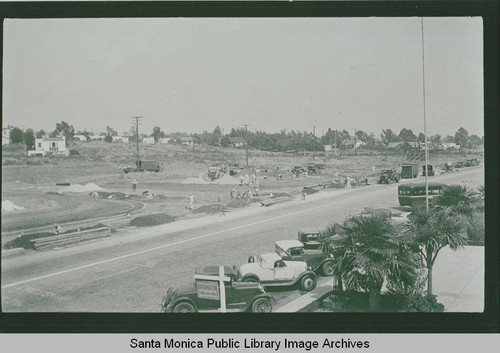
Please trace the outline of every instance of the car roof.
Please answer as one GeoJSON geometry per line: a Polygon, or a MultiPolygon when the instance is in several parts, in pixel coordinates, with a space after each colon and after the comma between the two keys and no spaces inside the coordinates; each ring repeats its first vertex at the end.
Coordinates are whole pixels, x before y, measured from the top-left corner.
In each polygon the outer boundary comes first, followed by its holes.
{"type": "MultiPolygon", "coordinates": [[[[213,266],[200,266],[195,268],[195,274],[201,275],[205,275],[218,276],[219,274],[219,266],[213,266]]],[[[224,266],[224,275],[236,275],[236,273],[234,269],[230,266],[225,265],[227,266],[224,266]]]]}
{"type": "Polygon", "coordinates": [[[321,233],[321,229],[319,228],[301,228],[303,229],[299,229],[298,233],[301,234],[310,234],[321,233]]]}
{"type": "Polygon", "coordinates": [[[269,263],[273,263],[278,260],[281,260],[281,258],[278,254],[274,253],[263,253],[265,254],[261,254],[260,257],[265,260],[265,261],[269,263]]]}
{"type": "Polygon", "coordinates": [[[297,240],[282,240],[280,241],[276,241],[275,244],[285,251],[291,248],[299,247],[303,247],[303,243],[297,240]]]}

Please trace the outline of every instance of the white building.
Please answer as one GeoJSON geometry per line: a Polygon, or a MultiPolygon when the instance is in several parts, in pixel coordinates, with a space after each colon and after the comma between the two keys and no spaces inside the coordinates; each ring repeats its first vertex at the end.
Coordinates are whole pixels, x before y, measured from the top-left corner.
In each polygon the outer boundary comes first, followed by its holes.
{"type": "Polygon", "coordinates": [[[455,143],[451,142],[449,143],[445,142],[444,141],[441,145],[443,149],[447,150],[448,149],[458,149],[461,147],[455,143]]]}
{"type": "Polygon", "coordinates": [[[37,155],[45,156],[51,154],[69,156],[69,151],[66,147],[66,141],[64,136],[60,137],[49,138],[51,137],[35,139],[35,150],[28,150],[28,156],[37,155]]]}
{"type": "Polygon", "coordinates": [[[128,143],[129,141],[129,137],[121,136],[113,136],[112,138],[114,143],[115,142],[119,142],[128,143]]]}
{"type": "Polygon", "coordinates": [[[160,141],[161,144],[166,144],[170,143],[171,140],[172,142],[172,138],[170,137],[164,137],[166,138],[161,138],[160,141]]]}
{"type": "Polygon", "coordinates": [[[6,145],[10,144],[10,134],[13,129],[12,127],[2,128],[2,145],[6,145]]]}
{"type": "Polygon", "coordinates": [[[77,140],[81,142],[87,142],[87,139],[85,135],[74,135],[73,138],[75,140],[77,140]]]}
{"type": "Polygon", "coordinates": [[[155,142],[154,137],[144,137],[142,140],[143,143],[146,144],[155,144],[155,142]]]}
{"type": "Polygon", "coordinates": [[[194,142],[191,136],[181,136],[179,139],[181,145],[188,146],[192,147],[194,142]]]}

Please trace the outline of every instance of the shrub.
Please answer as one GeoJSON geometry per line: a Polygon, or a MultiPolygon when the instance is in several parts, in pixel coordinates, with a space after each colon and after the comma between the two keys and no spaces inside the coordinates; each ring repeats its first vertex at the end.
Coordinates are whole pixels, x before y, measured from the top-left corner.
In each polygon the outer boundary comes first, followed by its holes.
{"type": "Polygon", "coordinates": [[[69,151],[69,155],[72,156],[77,156],[81,154],[77,151],[78,150],[73,149],[70,149],[69,151]]]}

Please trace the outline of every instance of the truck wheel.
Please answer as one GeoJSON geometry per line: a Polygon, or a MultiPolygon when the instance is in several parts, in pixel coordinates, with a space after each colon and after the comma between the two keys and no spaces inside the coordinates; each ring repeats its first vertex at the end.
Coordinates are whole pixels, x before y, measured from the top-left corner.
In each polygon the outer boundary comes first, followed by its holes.
{"type": "Polygon", "coordinates": [[[300,284],[302,289],[305,291],[309,291],[313,290],[316,286],[317,282],[316,277],[315,277],[312,275],[305,275],[301,280],[300,284]]]}
{"type": "Polygon", "coordinates": [[[332,276],[334,273],[334,263],[331,261],[326,261],[322,266],[322,271],[325,277],[326,276],[332,276]]]}
{"type": "Polygon", "coordinates": [[[243,282],[259,282],[257,278],[253,277],[248,277],[244,279],[243,282]]]}
{"type": "Polygon", "coordinates": [[[252,304],[252,312],[257,313],[268,313],[272,312],[272,304],[270,300],[266,298],[257,298],[252,304]]]}
{"type": "Polygon", "coordinates": [[[172,311],[175,313],[195,313],[196,311],[196,310],[192,304],[188,302],[182,302],[177,304],[176,304],[172,311]]]}

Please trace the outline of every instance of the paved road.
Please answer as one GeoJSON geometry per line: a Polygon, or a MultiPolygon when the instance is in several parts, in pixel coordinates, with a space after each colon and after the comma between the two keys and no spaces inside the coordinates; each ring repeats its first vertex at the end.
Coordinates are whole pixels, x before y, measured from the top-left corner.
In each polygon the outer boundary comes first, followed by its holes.
{"type": "MultiPolygon", "coordinates": [[[[161,299],[167,288],[192,281],[194,266],[220,264],[241,264],[247,261],[248,255],[272,251],[275,240],[296,238],[298,228],[326,226],[336,221],[340,222],[348,215],[359,212],[366,206],[397,206],[397,185],[372,185],[357,189],[332,191],[309,196],[308,200],[285,203],[267,208],[257,207],[230,213],[225,217],[213,216],[176,222],[166,225],[124,232],[105,240],[70,248],[43,252],[2,259],[2,311],[56,312],[159,312],[161,299]]],[[[435,176],[432,180],[450,183],[459,183],[464,180],[470,180],[472,186],[484,185],[484,172],[482,167],[463,169],[460,173],[435,176]]],[[[305,293],[298,290],[272,290],[279,301],[278,308],[305,293]]]]}

